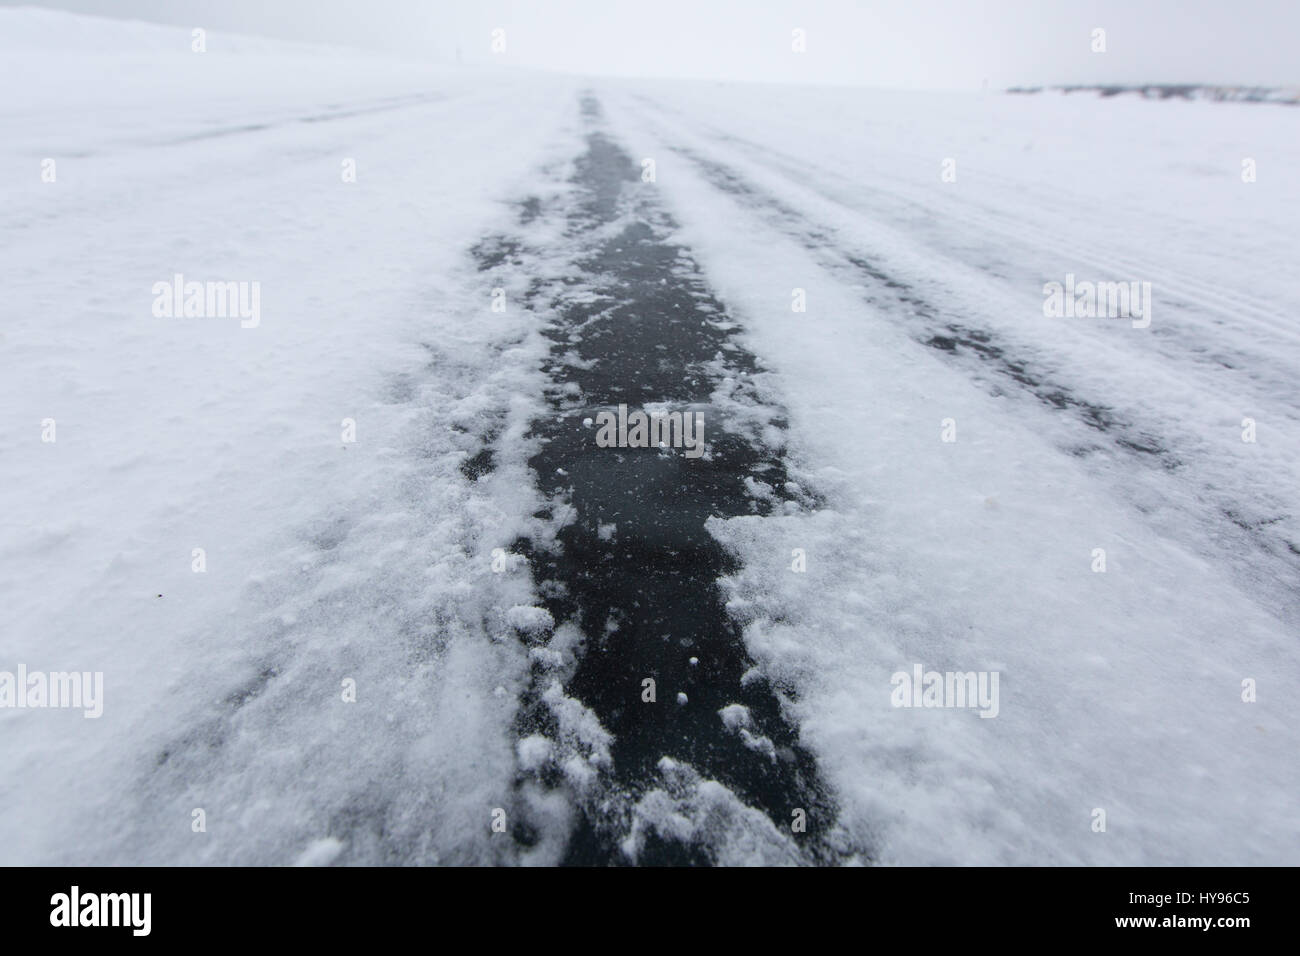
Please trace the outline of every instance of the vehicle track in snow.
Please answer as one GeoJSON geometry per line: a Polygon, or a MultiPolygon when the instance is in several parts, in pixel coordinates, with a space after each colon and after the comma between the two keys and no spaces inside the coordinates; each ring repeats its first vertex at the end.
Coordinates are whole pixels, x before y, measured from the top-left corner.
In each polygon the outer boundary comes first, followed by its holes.
{"type": "Polygon", "coordinates": [[[1291,514],[1280,497],[1263,491],[1246,501],[1219,477],[1203,468],[1203,450],[1193,440],[1165,434],[1165,429],[1091,397],[1052,370],[1050,358],[993,330],[976,327],[951,317],[910,282],[889,274],[881,265],[794,206],[749,179],[718,156],[680,145],[671,150],[692,164],[708,184],[735,199],[781,233],[798,241],[834,276],[863,287],[865,302],[903,320],[915,342],[937,352],[996,396],[1024,396],[1079,423],[1077,437],[1062,446],[1062,451],[1084,460],[1099,455],[1187,485],[1201,505],[1194,517],[1221,555],[1227,554],[1240,580],[1253,588],[1261,576],[1269,578],[1281,613],[1294,619],[1300,612],[1296,597],[1300,574],[1300,538],[1296,538],[1291,514]]]}
{"type": "MultiPolygon", "coordinates": [[[[727,861],[727,840],[759,841],[768,862],[831,862],[835,811],[811,756],[783,712],[780,695],[790,690],[771,687],[746,652],[739,624],[728,615],[717,581],[736,565],[705,529],[705,519],[816,507],[816,498],[792,480],[780,452],[758,438],[756,431],[785,428],[780,411],[758,398],[754,381],[762,367],[733,340],[736,327],[707,287],[688,251],[664,238],[676,226],[657,206],[630,157],[599,130],[600,104],[588,95],[581,104],[589,129],[586,152],[576,163],[576,200],[565,213],[565,234],[582,249],[560,283],[535,282],[528,296],[530,309],[550,316],[550,414],[533,424],[540,448],[530,463],[552,507],[540,515],[559,526],[553,542],[519,541],[556,628],[523,636],[538,651],[517,724],[521,740],[544,741],[550,759],[530,764],[521,775],[549,791],[566,787],[579,808],[563,860],[569,864],[707,864],[727,861]],[[688,459],[684,449],[598,447],[592,421],[601,410],[659,404],[704,414],[705,455],[688,459]],[[574,730],[587,715],[599,720],[599,729],[574,730]],[[580,628],[580,647],[556,638],[580,628]],[[798,810],[806,815],[806,833],[791,828],[798,810]],[[746,405],[763,427],[756,430],[738,407],[746,405]],[[655,702],[644,700],[646,679],[655,681],[655,702]],[[592,786],[577,786],[574,774],[598,777],[592,786]]],[[[482,242],[476,250],[483,268],[498,268],[515,257],[519,245],[506,239],[482,242]]],[[[536,837],[527,821],[513,831],[525,846],[536,837]]],[[[524,206],[524,220],[538,216],[536,201],[524,206]]]]}

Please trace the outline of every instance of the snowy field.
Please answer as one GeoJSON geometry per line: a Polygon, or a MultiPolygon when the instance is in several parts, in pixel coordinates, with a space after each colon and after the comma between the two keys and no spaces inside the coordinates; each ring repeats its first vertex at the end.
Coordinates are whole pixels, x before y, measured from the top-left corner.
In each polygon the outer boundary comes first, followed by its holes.
{"type": "MultiPolygon", "coordinates": [[[[1300,865],[1300,587],[1300,111],[1288,106],[1065,95],[948,94],[666,81],[617,81],[405,64],[357,53],[210,34],[198,55],[188,30],[19,9],[0,15],[0,547],[0,864],[556,864],[586,839],[612,862],[646,862],[674,840],[718,863],[1300,865]],[[798,487],[778,495],[758,470],[734,483],[748,513],[716,509],[703,527],[732,562],[716,586],[747,654],[745,681],[769,686],[799,747],[762,737],[739,702],[717,713],[716,726],[777,767],[796,749],[816,765],[817,848],[784,823],[799,806],[754,807],[739,787],[691,772],[667,738],[654,776],[616,775],[617,741],[580,678],[583,655],[620,653],[614,606],[604,634],[557,616],[561,589],[539,570],[583,514],[581,492],[536,469],[552,440],[540,424],[595,404],[562,368],[591,369],[581,331],[556,333],[577,307],[607,318],[626,266],[598,258],[621,234],[690,264],[702,321],[728,337],[715,357],[661,373],[706,382],[706,430],[721,416],[798,487]],[[900,707],[896,675],[921,670],[997,675],[996,707],[900,707]],[[1150,283],[1142,317],[1047,316],[1044,284],[1150,283]],[[102,714],[19,703],[3,674],[102,673],[102,714]],[[176,278],[256,288],[244,313],[177,315],[160,306],[176,278]]],[[[656,708],[690,708],[692,699],[663,672],[656,708]]]]}

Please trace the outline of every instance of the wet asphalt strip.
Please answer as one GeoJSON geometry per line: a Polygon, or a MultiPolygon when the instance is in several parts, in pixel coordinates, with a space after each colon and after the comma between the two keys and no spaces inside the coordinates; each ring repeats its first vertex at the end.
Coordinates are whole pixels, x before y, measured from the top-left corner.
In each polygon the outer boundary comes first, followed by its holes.
{"type": "MultiPolygon", "coordinates": [[[[743,381],[762,370],[753,356],[737,345],[723,305],[711,294],[687,250],[664,239],[675,226],[640,185],[640,167],[598,129],[591,132],[573,178],[578,195],[566,213],[566,234],[584,247],[558,293],[533,289],[554,318],[549,328],[552,414],[533,423],[542,448],[530,461],[542,494],[570,505],[574,516],[558,533],[558,550],[518,541],[555,623],[574,622],[586,638],[563,691],[589,709],[612,736],[610,778],[601,799],[583,802],[564,862],[583,865],[631,862],[622,850],[633,803],[650,788],[662,787],[662,758],[689,764],[702,778],[718,781],[789,836],[795,809],[806,811],[808,829],[795,840],[809,863],[828,859],[824,838],[835,814],[813,761],[782,712],[777,690],[755,673],[737,624],[727,614],[717,580],[736,564],[703,527],[709,517],[770,513],[775,503],[747,493],[747,476],[776,488],[775,506],[815,507],[815,500],[789,480],[781,455],[728,426],[726,417],[709,402],[724,376],[743,381]],[[631,412],[648,403],[666,403],[673,410],[703,410],[706,456],[689,459],[682,449],[598,447],[592,421],[600,410],[625,404],[631,412]],[[737,702],[747,707],[751,721],[744,736],[725,724],[718,711],[737,702]],[[645,679],[654,679],[656,701],[644,701],[645,679]]],[[[684,843],[651,830],[636,860],[641,865],[713,863],[708,846],[684,843]]],[[[535,689],[524,695],[519,734],[555,735],[554,718],[535,689]]],[[[600,104],[588,96],[581,105],[588,124],[599,125],[600,104]]],[[[531,837],[524,827],[515,837],[526,844],[531,837]]]]}

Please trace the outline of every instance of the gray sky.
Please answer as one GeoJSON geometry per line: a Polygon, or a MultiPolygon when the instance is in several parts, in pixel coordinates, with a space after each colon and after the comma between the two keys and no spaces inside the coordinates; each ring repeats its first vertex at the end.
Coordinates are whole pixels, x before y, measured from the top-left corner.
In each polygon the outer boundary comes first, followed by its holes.
{"type": "Polygon", "coordinates": [[[573,73],[936,88],[960,88],[1042,83],[1152,81],[1300,85],[1300,0],[801,0],[323,0],[0,0],[0,6],[33,5],[238,32],[370,47],[443,62],[455,62],[458,49],[465,62],[499,63],[573,73]],[[492,29],[505,29],[506,52],[495,56],[490,49],[492,29]],[[1106,30],[1106,53],[1091,52],[1091,33],[1097,26],[1106,30]],[[807,53],[791,51],[792,29],[806,30],[807,53]]]}

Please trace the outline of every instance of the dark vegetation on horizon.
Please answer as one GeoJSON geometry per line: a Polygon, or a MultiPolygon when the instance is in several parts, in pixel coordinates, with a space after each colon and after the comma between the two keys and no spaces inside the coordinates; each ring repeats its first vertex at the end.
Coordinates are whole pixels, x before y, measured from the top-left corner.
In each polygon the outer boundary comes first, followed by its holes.
{"type": "Polygon", "coordinates": [[[1091,85],[1021,86],[1008,88],[1006,92],[1024,94],[1040,93],[1045,89],[1067,93],[1082,92],[1096,92],[1105,98],[1125,93],[1136,93],[1148,99],[1167,99],[1206,100],[1225,102],[1246,102],[1300,105],[1300,88],[1290,87],[1230,86],[1197,84],[1097,84],[1091,85]]]}

